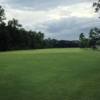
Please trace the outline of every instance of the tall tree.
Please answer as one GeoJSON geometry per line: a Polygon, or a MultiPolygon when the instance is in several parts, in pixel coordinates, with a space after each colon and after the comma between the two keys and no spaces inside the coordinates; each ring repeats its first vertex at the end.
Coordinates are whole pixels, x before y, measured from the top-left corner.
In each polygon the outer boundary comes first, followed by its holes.
{"type": "Polygon", "coordinates": [[[5,17],[5,11],[2,7],[1,5],[0,8],[0,25],[3,21],[3,20],[7,19],[5,17]]]}
{"type": "Polygon", "coordinates": [[[100,9],[100,0],[98,0],[98,1],[93,3],[93,7],[95,8],[95,12],[98,12],[100,9]]]}
{"type": "Polygon", "coordinates": [[[19,24],[18,20],[17,20],[13,18],[13,19],[8,21],[8,26],[12,27],[13,28],[18,28],[22,26],[23,25],[19,24]]]}
{"type": "Polygon", "coordinates": [[[85,37],[84,33],[81,33],[79,37],[80,43],[80,47],[83,48],[89,47],[89,39],[85,37]]]}
{"type": "Polygon", "coordinates": [[[100,29],[96,28],[94,28],[90,30],[89,37],[91,47],[95,49],[96,47],[97,42],[100,40],[100,29]]]}
{"type": "Polygon", "coordinates": [[[81,33],[79,37],[80,43],[80,47],[83,48],[85,47],[84,40],[85,40],[85,36],[84,33],[81,33]]]}

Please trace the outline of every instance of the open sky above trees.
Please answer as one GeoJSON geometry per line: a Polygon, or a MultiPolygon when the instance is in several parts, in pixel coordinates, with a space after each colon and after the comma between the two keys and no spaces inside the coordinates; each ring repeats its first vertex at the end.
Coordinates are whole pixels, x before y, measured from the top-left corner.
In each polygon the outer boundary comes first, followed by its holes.
{"type": "Polygon", "coordinates": [[[39,30],[40,31],[44,32],[46,37],[49,37],[59,39],[71,40],[75,40],[79,38],[79,34],[82,32],[87,33],[89,32],[91,28],[100,26],[100,19],[98,18],[98,14],[94,13],[94,10],[92,6],[93,2],[97,0],[23,0],[25,1],[17,0],[0,0],[0,5],[2,5],[4,9],[5,7],[7,19],[9,20],[13,18],[14,18],[18,19],[21,24],[27,29],[31,29],[37,31],[39,30]]]}

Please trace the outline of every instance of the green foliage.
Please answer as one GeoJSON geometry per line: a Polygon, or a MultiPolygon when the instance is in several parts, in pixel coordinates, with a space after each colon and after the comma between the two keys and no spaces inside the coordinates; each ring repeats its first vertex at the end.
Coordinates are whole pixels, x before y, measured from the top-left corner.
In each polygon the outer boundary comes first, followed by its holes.
{"type": "Polygon", "coordinates": [[[95,49],[96,47],[97,42],[100,40],[100,29],[96,28],[94,28],[90,30],[89,36],[90,42],[90,46],[95,49]]]}
{"type": "Polygon", "coordinates": [[[91,48],[96,49],[96,44],[97,46],[98,41],[100,41],[100,29],[96,28],[92,28],[94,29],[91,29],[89,33],[89,37],[87,38],[85,38],[85,36],[82,32],[79,37],[80,43],[80,47],[84,48],[85,47],[93,47],[91,48]]]}
{"type": "Polygon", "coordinates": [[[12,52],[0,53],[0,100],[100,100],[100,52],[86,49],[76,49],[72,48],[74,49],[51,49],[37,50],[21,51],[15,52],[17,51],[12,52]]]}
{"type": "Polygon", "coordinates": [[[0,25],[3,21],[3,20],[7,19],[5,17],[5,12],[3,8],[2,7],[1,5],[0,8],[0,25]]]}
{"type": "Polygon", "coordinates": [[[13,18],[13,19],[8,21],[8,26],[12,28],[18,28],[22,26],[22,25],[18,23],[18,20],[17,20],[13,18]]]}
{"type": "Polygon", "coordinates": [[[16,26],[13,22],[10,26],[10,24],[7,26],[1,25],[0,28],[0,50],[4,51],[6,50],[10,50],[23,49],[27,49],[42,48],[43,46],[43,41],[44,37],[43,33],[39,32],[27,31],[26,30],[22,28],[17,28],[19,27],[18,25],[20,24],[16,24],[16,26]]]}
{"type": "Polygon", "coordinates": [[[85,37],[84,33],[81,33],[79,37],[80,42],[80,46],[81,48],[85,48],[89,46],[89,40],[85,37]]]}
{"type": "Polygon", "coordinates": [[[95,12],[98,12],[100,9],[100,0],[98,0],[98,1],[93,3],[93,7],[95,8],[95,12]]]}
{"type": "Polygon", "coordinates": [[[19,24],[18,20],[17,20],[13,18],[13,19],[8,21],[7,26],[3,21],[5,18],[5,14],[4,10],[0,5],[0,51],[14,50],[21,49],[32,49],[39,48],[43,48],[43,42],[44,44],[43,38],[44,40],[44,34],[40,32],[28,31],[23,28],[21,24],[19,24]]]}
{"type": "Polygon", "coordinates": [[[65,40],[59,40],[48,38],[49,39],[45,39],[44,42],[44,48],[70,48],[79,47],[79,41],[75,40],[69,40],[71,41],[65,40]]]}

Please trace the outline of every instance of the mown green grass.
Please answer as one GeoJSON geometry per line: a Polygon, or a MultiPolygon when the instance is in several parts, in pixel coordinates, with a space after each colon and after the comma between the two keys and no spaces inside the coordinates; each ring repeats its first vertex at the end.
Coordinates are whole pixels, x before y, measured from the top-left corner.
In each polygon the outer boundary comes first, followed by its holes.
{"type": "Polygon", "coordinates": [[[0,55],[0,100],[100,100],[100,52],[87,49],[47,49],[43,50],[37,50],[21,51],[5,52],[1,52],[0,55]]]}

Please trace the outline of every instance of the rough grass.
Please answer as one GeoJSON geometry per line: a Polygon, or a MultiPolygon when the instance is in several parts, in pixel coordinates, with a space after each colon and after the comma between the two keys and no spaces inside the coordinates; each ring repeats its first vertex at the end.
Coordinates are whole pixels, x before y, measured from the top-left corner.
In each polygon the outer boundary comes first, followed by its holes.
{"type": "Polygon", "coordinates": [[[100,100],[100,52],[87,49],[47,49],[43,50],[39,50],[21,51],[16,51],[10,52],[0,53],[0,100],[100,100]]]}

